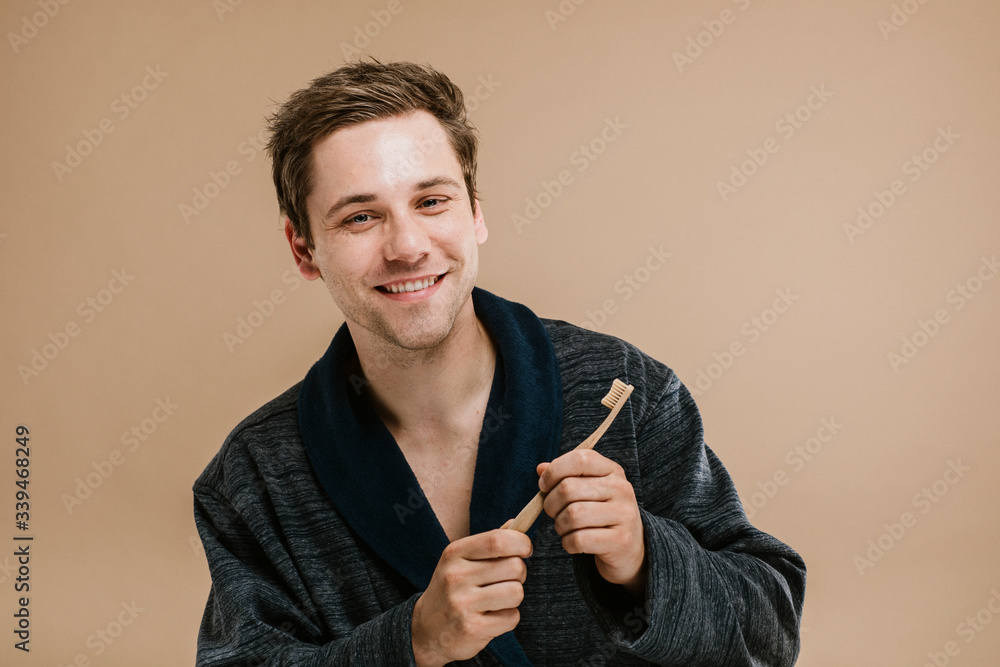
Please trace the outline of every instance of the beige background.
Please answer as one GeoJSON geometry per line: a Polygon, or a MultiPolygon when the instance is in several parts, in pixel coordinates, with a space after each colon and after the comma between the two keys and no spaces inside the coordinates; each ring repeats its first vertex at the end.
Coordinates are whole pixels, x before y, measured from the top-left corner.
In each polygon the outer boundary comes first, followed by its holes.
{"type": "Polygon", "coordinates": [[[476,99],[473,117],[483,135],[479,179],[490,237],[482,252],[481,286],[528,305],[543,316],[595,323],[671,365],[692,388],[704,372],[699,400],[709,443],[727,465],[756,524],[799,549],[809,567],[801,666],[931,664],[994,665],[1000,650],[1000,622],[986,604],[1000,592],[1000,510],[997,505],[1000,279],[976,283],[982,260],[1000,254],[998,169],[1000,100],[1000,6],[991,0],[900,2],[883,1],[535,2],[397,0],[343,3],[308,1],[71,2],[4,0],[0,76],[4,89],[0,284],[3,290],[0,515],[1,664],[191,665],[196,633],[210,581],[192,520],[190,485],[239,419],[298,380],[322,353],[342,319],[322,286],[297,280],[280,228],[267,162],[252,144],[274,102],[343,61],[345,47],[357,39],[363,54],[433,63],[476,99]],[[14,429],[20,422],[31,427],[31,654],[13,650],[14,429]],[[940,308],[946,319],[905,364],[890,361],[940,308]],[[763,150],[768,160],[724,198],[718,184],[763,150]],[[892,206],[858,235],[845,230],[882,193],[892,206]],[[245,342],[226,344],[258,302],[265,312],[245,342]],[[857,560],[880,540],[892,548],[861,572],[857,560]],[[81,142],[84,155],[70,171],[52,166],[81,142]],[[796,297],[785,313],[767,313],[779,289],[796,297]],[[828,442],[813,441],[824,418],[842,425],[828,442]],[[645,269],[651,246],[671,254],[655,272],[645,269]],[[36,351],[52,357],[41,371],[21,377],[36,351]],[[726,368],[711,364],[735,343],[742,353],[726,368]],[[135,277],[116,294],[107,289],[116,270],[135,277]],[[554,199],[544,195],[564,169],[568,183],[554,199]],[[527,226],[512,216],[533,214],[525,198],[544,206],[527,226]],[[925,152],[935,163],[915,172],[911,157],[925,152]],[[968,281],[978,292],[969,301],[951,291],[968,281]],[[577,151],[586,143],[603,152],[590,162],[577,151]],[[121,439],[134,426],[146,440],[121,439]],[[948,476],[949,461],[969,470],[948,476]],[[781,119],[798,111],[797,129],[781,119]],[[979,612],[979,631],[964,623],[979,612]],[[628,274],[641,289],[622,287],[628,274]]]}

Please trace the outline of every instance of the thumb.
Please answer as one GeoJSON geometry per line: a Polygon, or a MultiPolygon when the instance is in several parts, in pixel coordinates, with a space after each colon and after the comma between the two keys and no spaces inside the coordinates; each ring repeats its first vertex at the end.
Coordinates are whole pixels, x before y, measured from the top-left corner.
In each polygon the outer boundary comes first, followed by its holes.
{"type": "Polygon", "coordinates": [[[544,471],[550,464],[550,462],[541,462],[543,463],[539,463],[536,467],[536,473],[540,476],[544,471]]]}

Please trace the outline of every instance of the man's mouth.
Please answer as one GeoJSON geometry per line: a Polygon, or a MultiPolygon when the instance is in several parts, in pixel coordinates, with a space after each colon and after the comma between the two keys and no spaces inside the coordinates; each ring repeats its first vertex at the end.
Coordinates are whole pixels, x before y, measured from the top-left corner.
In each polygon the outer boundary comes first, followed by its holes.
{"type": "Polygon", "coordinates": [[[375,288],[383,292],[396,294],[400,293],[417,292],[428,288],[436,283],[444,274],[433,276],[417,280],[402,281],[378,286],[375,288]]]}

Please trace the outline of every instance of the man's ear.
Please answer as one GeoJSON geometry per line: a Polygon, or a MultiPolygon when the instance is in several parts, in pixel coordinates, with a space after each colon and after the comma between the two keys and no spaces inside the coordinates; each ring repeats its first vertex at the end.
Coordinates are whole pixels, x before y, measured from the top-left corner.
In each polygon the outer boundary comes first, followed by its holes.
{"type": "Polygon", "coordinates": [[[483,216],[478,198],[475,199],[474,220],[474,224],[477,243],[481,245],[485,242],[488,236],[488,231],[483,216]]]}
{"type": "Polygon", "coordinates": [[[314,249],[308,247],[306,240],[302,237],[297,235],[289,217],[285,216],[284,230],[300,274],[307,280],[314,280],[322,277],[320,270],[314,260],[313,253],[314,249]]]}

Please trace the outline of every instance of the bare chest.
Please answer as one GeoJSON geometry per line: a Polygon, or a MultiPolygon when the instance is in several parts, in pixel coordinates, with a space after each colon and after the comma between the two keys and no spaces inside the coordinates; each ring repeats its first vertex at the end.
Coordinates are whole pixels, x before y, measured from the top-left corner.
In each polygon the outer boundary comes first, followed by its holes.
{"type": "Polygon", "coordinates": [[[399,443],[401,448],[423,491],[426,498],[450,541],[469,535],[470,527],[469,511],[478,447],[478,433],[442,447],[429,447],[424,443],[399,443]]]}

